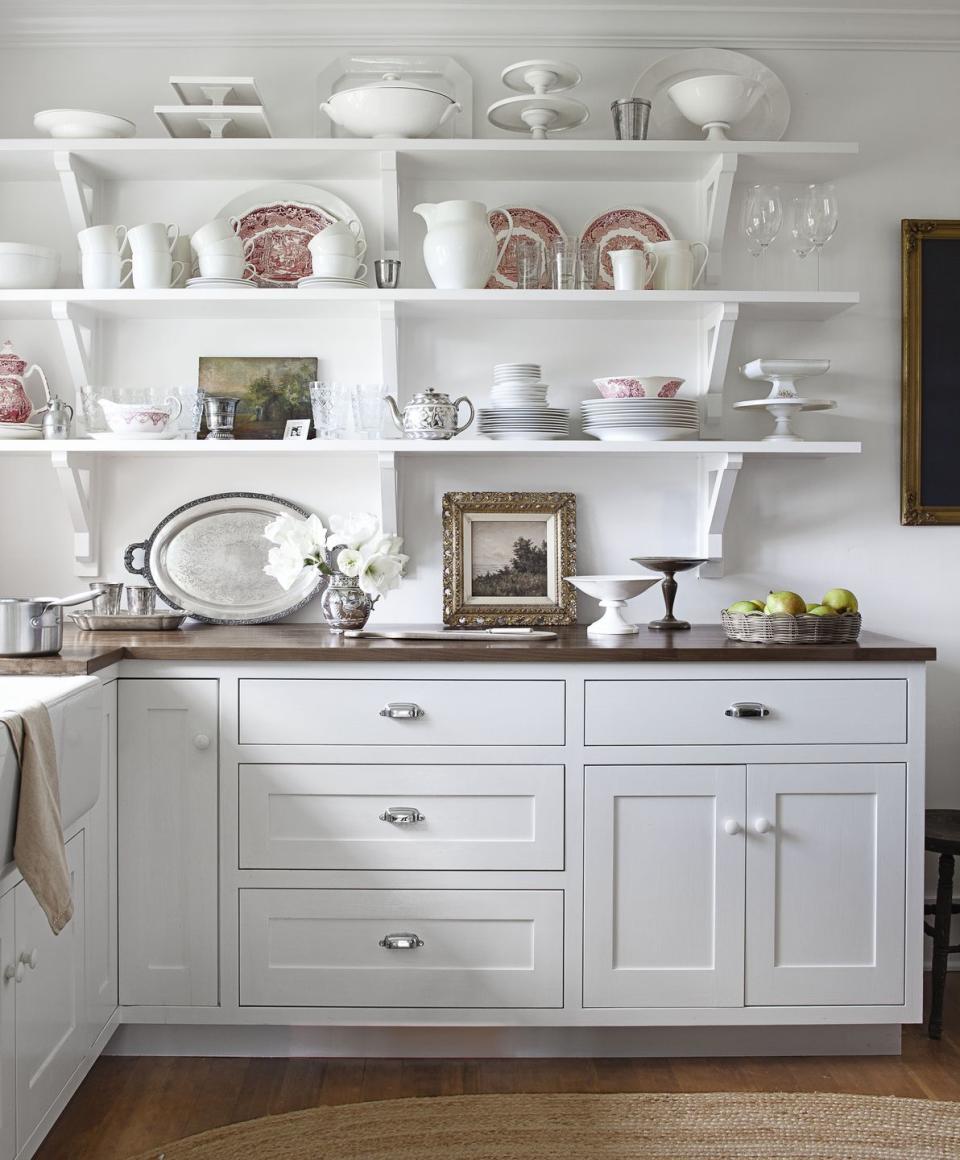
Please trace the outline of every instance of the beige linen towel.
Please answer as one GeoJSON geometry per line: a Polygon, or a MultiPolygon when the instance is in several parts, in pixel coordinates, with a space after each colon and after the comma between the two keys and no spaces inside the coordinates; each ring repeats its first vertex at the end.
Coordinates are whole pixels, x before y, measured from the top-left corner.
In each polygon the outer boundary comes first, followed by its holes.
{"type": "Polygon", "coordinates": [[[45,704],[35,703],[23,707],[18,711],[0,710],[0,721],[9,731],[19,763],[20,784],[14,854],[16,864],[46,915],[54,934],[59,934],[73,916],[73,907],[61,819],[58,764],[50,716],[45,704]]]}

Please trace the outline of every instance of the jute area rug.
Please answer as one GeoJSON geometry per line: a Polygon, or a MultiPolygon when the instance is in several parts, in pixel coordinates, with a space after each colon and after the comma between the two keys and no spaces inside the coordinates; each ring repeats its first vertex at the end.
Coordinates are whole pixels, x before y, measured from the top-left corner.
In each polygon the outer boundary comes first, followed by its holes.
{"type": "Polygon", "coordinates": [[[862,1160],[956,1160],[960,1155],[960,1103],[849,1095],[714,1093],[706,1094],[526,1094],[407,1099],[315,1108],[223,1127],[144,1153],[137,1160],[341,1160],[556,1160],[862,1160]]]}

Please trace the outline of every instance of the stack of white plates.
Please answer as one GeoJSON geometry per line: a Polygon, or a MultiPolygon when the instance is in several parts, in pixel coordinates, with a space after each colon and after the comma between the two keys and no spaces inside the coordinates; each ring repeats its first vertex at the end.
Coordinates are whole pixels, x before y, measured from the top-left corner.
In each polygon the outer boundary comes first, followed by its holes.
{"type": "Polygon", "coordinates": [[[585,400],[581,403],[584,433],[604,441],[658,441],[680,439],[699,439],[699,410],[696,400],[629,398],[585,400]]]}
{"type": "Polygon", "coordinates": [[[298,288],[360,288],[364,289],[368,288],[366,283],[356,278],[342,278],[327,276],[310,275],[299,279],[297,284],[298,288]]]}
{"type": "Polygon", "coordinates": [[[565,408],[552,408],[545,405],[535,406],[514,406],[502,408],[481,408],[478,412],[478,426],[481,433],[492,439],[517,439],[548,440],[565,438],[569,433],[569,410],[565,408]]]}
{"type": "Polygon", "coordinates": [[[42,429],[38,426],[25,423],[18,423],[2,422],[0,426],[0,440],[7,439],[23,440],[28,439],[38,439],[42,437],[42,429]]]}
{"type": "Polygon", "coordinates": [[[223,289],[246,288],[258,288],[252,280],[215,277],[206,277],[198,276],[187,279],[185,284],[186,288],[195,289],[223,289]]]}
{"type": "Polygon", "coordinates": [[[539,364],[520,363],[496,364],[494,370],[494,384],[491,394],[491,402],[494,408],[513,408],[526,406],[546,407],[548,384],[541,382],[541,368],[539,364]]]}

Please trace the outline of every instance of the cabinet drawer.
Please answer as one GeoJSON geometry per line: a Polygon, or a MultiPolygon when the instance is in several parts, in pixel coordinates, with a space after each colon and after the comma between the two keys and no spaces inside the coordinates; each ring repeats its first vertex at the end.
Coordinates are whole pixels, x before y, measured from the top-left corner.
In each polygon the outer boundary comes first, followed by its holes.
{"type": "Polygon", "coordinates": [[[564,681],[440,680],[245,679],[240,681],[239,708],[239,741],[252,744],[411,745],[563,745],[564,741],[564,681]],[[389,705],[396,716],[383,715],[389,705]]]}
{"type": "Polygon", "coordinates": [[[246,868],[315,869],[562,870],[564,826],[564,766],[244,764],[240,766],[240,866],[246,868]]]}
{"type": "Polygon", "coordinates": [[[244,1006],[476,1008],[562,1007],[563,891],[244,889],[240,892],[240,1003],[244,1006]],[[380,945],[382,940],[400,935],[411,935],[416,945],[403,950],[380,945]]]}
{"type": "Polygon", "coordinates": [[[585,741],[587,745],[806,744],[903,743],[907,740],[906,681],[901,679],[749,680],[585,681],[585,741]],[[726,716],[726,710],[738,703],[758,703],[769,711],[763,718],[726,716]]]}

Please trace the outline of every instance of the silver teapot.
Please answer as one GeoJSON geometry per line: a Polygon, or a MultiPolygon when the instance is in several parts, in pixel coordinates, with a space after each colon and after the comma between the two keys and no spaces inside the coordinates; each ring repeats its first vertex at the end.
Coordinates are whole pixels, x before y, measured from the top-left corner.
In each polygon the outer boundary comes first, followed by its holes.
{"type": "Polygon", "coordinates": [[[459,434],[470,426],[475,416],[473,404],[464,396],[451,402],[447,394],[429,389],[415,395],[401,412],[395,399],[388,395],[385,400],[390,408],[395,425],[405,438],[418,439],[445,440],[459,434]],[[469,411],[469,419],[462,425],[457,425],[459,406],[465,403],[469,411]]]}

